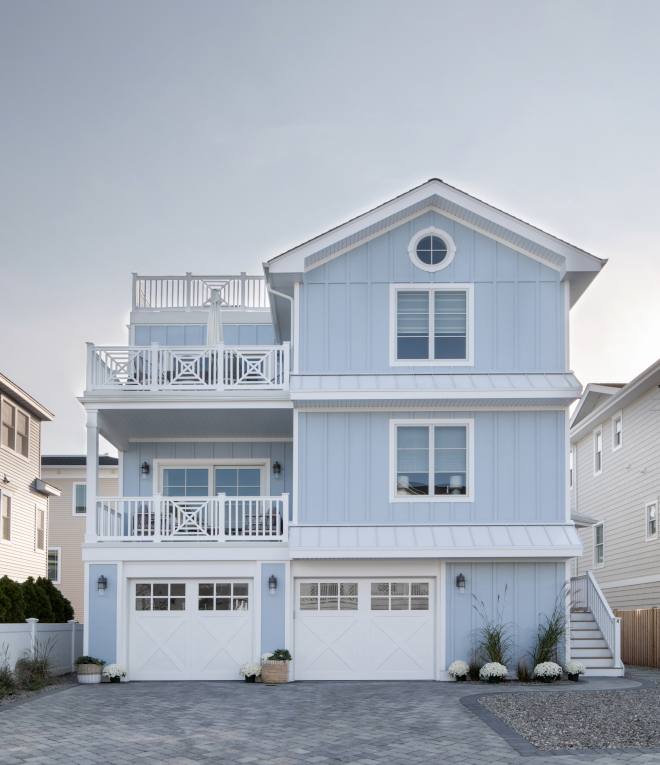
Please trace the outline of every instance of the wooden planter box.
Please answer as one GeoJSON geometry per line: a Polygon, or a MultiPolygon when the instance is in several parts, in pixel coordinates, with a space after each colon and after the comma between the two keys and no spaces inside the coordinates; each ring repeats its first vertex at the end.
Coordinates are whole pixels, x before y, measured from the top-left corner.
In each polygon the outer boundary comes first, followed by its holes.
{"type": "Polygon", "coordinates": [[[103,667],[102,665],[92,664],[80,664],[76,666],[78,678],[78,683],[85,684],[96,684],[101,682],[101,675],[103,667]]]}
{"type": "Polygon", "coordinates": [[[262,663],[261,679],[263,683],[270,684],[286,683],[288,678],[288,661],[281,661],[263,660],[262,663]]]}

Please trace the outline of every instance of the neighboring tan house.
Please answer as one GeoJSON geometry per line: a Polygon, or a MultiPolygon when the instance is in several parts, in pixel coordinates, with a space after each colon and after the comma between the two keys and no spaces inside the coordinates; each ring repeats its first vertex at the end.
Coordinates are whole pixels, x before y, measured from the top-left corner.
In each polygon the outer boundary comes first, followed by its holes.
{"type": "MultiPolygon", "coordinates": [[[[84,572],[81,549],[81,545],[84,540],[86,524],[86,456],[48,455],[41,458],[42,476],[61,491],[61,496],[51,499],[49,513],[48,566],[48,576],[71,602],[75,611],[75,618],[82,623],[84,618],[84,572]]],[[[99,459],[99,492],[101,496],[115,496],[118,490],[118,458],[102,455],[99,459]]]]}
{"type": "Polygon", "coordinates": [[[584,553],[577,561],[578,574],[591,570],[611,607],[624,610],[660,607],[660,541],[658,537],[658,519],[660,492],[660,360],[627,384],[591,384],[586,387],[571,420],[571,505],[574,515],[591,516],[592,522],[579,530],[584,546],[584,553]]]}
{"type": "Polygon", "coordinates": [[[59,490],[42,481],[40,469],[41,437],[41,424],[52,420],[54,416],[50,412],[6,377],[0,374],[0,418],[1,426],[0,449],[0,577],[6,575],[17,581],[23,581],[30,576],[45,576],[47,568],[48,524],[48,497],[59,495],[59,490]]]}

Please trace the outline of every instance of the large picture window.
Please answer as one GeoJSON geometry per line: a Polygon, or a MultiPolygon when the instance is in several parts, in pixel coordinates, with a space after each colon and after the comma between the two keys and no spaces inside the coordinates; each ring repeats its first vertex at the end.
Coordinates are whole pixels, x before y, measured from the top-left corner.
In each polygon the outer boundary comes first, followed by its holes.
{"type": "Polygon", "coordinates": [[[176,463],[171,459],[158,467],[163,496],[176,497],[208,497],[223,494],[229,497],[252,497],[267,496],[269,487],[268,482],[270,467],[266,460],[235,460],[226,461],[205,460],[176,463]]]}

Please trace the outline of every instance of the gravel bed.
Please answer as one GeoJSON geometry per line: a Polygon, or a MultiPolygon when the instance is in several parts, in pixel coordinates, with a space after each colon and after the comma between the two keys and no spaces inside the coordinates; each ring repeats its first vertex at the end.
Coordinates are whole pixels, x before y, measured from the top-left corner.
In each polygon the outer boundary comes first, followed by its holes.
{"type": "Polygon", "coordinates": [[[618,749],[628,747],[660,747],[660,693],[657,688],[639,690],[617,691],[522,693],[487,696],[477,701],[540,750],[573,749],[618,749]]]}
{"type": "Polygon", "coordinates": [[[28,690],[18,689],[14,690],[13,693],[0,697],[0,706],[2,706],[40,694],[60,687],[77,683],[77,673],[70,673],[63,675],[55,676],[50,684],[41,689],[32,691],[28,690]]]}

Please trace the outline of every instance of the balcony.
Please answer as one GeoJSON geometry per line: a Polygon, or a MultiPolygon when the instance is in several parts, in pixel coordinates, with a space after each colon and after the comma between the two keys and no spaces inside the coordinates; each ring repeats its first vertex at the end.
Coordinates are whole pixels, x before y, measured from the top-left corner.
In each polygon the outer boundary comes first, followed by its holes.
{"type": "Polygon", "coordinates": [[[289,390],[290,347],[288,342],[278,346],[159,346],[156,342],[149,346],[97,346],[88,342],[87,375],[86,390],[91,391],[168,391],[173,392],[200,391],[259,390],[289,390]]]}
{"type": "Polygon", "coordinates": [[[183,276],[140,276],[134,272],[133,277],[132,311],[188,311],[208,308],[213,290],[218,292],[223,308],[255,311],[269,311],[270,307],[266,285],[265,276],[247,276],[244,272],[237,276],[193,276],[190,272],[183,276]]]}
{"type": "Polygon", "coordinates": [[[271,497],[231,497],[221,494],[214,497],[132,497],[96,498],[96,542],[175,542],[179,541],[220,542],[288,542],[289,508],[289,494],[271,497]]]}

